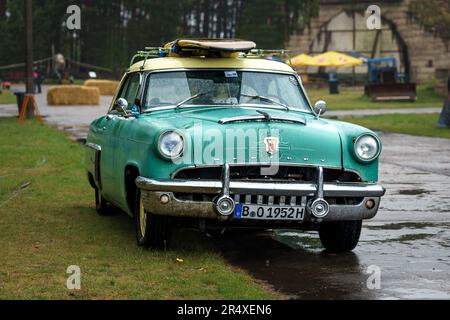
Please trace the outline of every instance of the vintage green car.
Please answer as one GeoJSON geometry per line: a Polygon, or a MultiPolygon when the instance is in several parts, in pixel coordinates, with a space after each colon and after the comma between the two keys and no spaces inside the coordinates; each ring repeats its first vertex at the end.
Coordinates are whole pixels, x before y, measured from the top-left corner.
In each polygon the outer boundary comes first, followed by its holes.
{"type": "Polygon", "coordinates": [[[293,229],[318,230],[322,244],[329,251],[340,252],[353,250],[359,241],[362,220],[374,218],[386,189],[378,184],[378,161],[381,151],[381,142],[376,133],[357,125],[321,118],[326,108],[325,102],[319,101],[312,107],[297,73],[286,64],[262,58],[266,52],[254,49],[253,43],[227,40],[191,41],[177,40],[161,48],[148,48],[136,55],[121,82],[108,113],[92,122],[86,145],[86,167],[90,184],[95,190],[96,210],[106,216],[115,206],[135,219],[137,241],[140,246],[159,249],[168,247],[170,231],[175,222],[197,226],[206,233],[217,236],[230,229],[293,229]]]}

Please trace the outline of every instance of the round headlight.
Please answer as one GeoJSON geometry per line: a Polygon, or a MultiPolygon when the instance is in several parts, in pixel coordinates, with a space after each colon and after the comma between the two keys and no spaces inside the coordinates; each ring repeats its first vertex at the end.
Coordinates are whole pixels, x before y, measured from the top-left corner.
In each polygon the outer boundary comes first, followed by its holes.
{"type": "Polygon", "coordinates": [[[361,160],[366,161],[371,161],[375,159],[379,156],[381,150],[379,142],[374,136],[370,135],[363,135],[356,139],[354,147],[355,147],[355,152],[356,154],[361,160]]]}
{"type": "Polygon", "coordinates": [[[183,138],[180,134],[175,131],[169,131],[162,134],[159,139],[159,150],[162,156],[169,159],[174,159],[180,157],[183,151],[184,147],[184,142],[183,138]]]}

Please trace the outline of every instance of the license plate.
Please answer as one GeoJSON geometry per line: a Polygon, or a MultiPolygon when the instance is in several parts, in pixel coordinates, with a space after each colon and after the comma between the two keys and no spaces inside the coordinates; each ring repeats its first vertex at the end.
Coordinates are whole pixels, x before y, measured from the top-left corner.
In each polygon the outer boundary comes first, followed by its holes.
{"type": "Polygon", "coordinates": [[[302,221],[304,218],[305,208],[300,206],[276,206],[258,205],[254,205],[236,204],[234,216],[237,219],[267,220],[295,220],[302,221]]]}

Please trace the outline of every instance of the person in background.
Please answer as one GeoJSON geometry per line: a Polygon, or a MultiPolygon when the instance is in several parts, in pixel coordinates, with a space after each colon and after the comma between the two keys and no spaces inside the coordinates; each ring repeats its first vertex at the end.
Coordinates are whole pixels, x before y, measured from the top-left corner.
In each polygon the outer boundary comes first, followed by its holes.
{"type": "Polygon", "coordinates": [[[38,92],[39,94],[41,90],[40,85],[38,80],[39,76],[38,77],[37,67],[34,67],[33,75],[34,87],[34,92],[35,94],[37,90],[38,92]]]}
{"type": "Polygon", "coordinates": [[[439,128],[450,128],[450,75],[447,82],[448,95],[445,101],[444,102],[444,106],[440,116],[440,118],[437,124],[438,129],[439,128]]]}
{"type": "Polygon", "coordinates": [[[41,63],[39,63],[37,69],[38,78],[37,79],[37,85],[38,93],[41,94],[42,92],[42,85],[44,78],[43,67],[41,63]]]}

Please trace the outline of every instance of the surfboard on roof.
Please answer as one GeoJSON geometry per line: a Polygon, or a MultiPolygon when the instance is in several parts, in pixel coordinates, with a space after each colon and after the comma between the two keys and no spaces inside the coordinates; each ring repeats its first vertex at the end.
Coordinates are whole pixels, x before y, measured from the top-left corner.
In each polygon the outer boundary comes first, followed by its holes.
{"type": "Polygon", "coordinates": [[[248,41],[237,39],[179,39],[168,43],[163,47],[171,50],[171,52],[179,54],[183,52],[194,52],[198,50],[202,51],[215,52],[248,52],[256,48],[256,44],[252,41],[248,41]]]}

